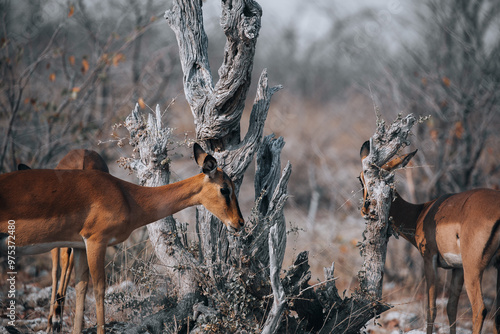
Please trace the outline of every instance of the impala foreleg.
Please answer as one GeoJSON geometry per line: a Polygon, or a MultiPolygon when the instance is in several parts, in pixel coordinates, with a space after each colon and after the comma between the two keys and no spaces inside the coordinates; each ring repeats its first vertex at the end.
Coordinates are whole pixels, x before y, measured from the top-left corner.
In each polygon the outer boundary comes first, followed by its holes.
{"type": "Polygon", "coordinates": [[[432,334],[435,320],[436,316],[436,282],[437,270],[436,257],[434,256],[432,260],[428,260],[424,259],[424,267],[426,282],[428,302],[427,315],[427,334],[432,334]]]}
{"type": "Polygon", "coordinates": [[[449,297],[447,305],[447,313],[450,326],[450,334],[456,334],[456,322],[457,308],[459,299],[462,289],[464,282],[464,274],[462,268],[452,269],[452,274],[449,291],[449,297]]]}
{"type": "Polygon", "coordinates": [[[78,334],[82,332],[85,300],[89,279],[89,268],[86,253],[84,249],[73,249],[74,256],[75,274],[76,305],[76,307],[74,323],[73,334],[78,334]]]}
{"type": "Polygon", "coordinates": [[[105,257],[106,243],[98,242],[89,239],[87,242],[87,253],[88,263],[93,284],[94,294],[96,302],[97,330],[97,334],[105,334],[105,314],[104,305],[105,287],[106,281],[104,269],[104,261],[105,257]]]}

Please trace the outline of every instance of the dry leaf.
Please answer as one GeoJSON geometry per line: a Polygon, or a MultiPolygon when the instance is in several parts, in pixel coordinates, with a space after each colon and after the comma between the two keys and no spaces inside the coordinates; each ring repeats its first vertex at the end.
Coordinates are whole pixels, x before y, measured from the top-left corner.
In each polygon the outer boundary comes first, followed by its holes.
{"type": "Polygon", "coordinates": [[[51,73],[49,77],[49,80],[52,82],[54,82],[56,78],[56,74],[55,73],[51,73]]]}
{"type": "Polygon", "coordinates": [[[113,56],[113,64],[115,67],[118,66],[119,63],[125,61],[125,56],[121,53],[119,53],[113,56]]]}
{"type": "Polygon", "coordinates": [[[82,66],[81,71],[84,75],[88,70],[89,68],[89,64],[87,60],[87,59],[83,58],[85,59],[82,59],[82,66]]]}
{"type": "Polygon", "coordinates": [[[138,101],[138,103],[141,109],[145,109],[146,105],[143,99],[141,98],[139,98],[138,101]]]}
{"type": "Polygon", "coordinates": [[[73,16],[75,9],[74,5],[70,5],[69,9],[68,18],[73,16]]]}

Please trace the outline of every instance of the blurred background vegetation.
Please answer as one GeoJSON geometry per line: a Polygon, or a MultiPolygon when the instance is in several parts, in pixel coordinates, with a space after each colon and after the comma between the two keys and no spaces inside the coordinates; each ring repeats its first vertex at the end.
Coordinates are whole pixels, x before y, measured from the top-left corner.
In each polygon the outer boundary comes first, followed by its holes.
{"type": "MultiPolygon", "coordinates": [[[[389,122],[399,113],[432,116],[413,130],[412,147],[420,149],[412,165],[399,175],[398,191],[408,200],[420,203],[440,194],[478,187],[500,188],[500,2],[484,0],[421,1],[397,0],[368,0],[351,4],[330,0],[298,1],[275,0],[259,2],[264,10],[254,66],[255,77],[266,67],[272,84],[283,84],[285,88],[273,97],[265,132],[284,136],[286,143],[282,159],[291,161],[293,166],[286,218],[290,223],[289,254],[308,249],[315,274],[321,276],[321,268],[335,261],[337,274],[346,279],[336,285],[348,288],[359,267],[356,244],[364,222],[358,213],[361,194],[357,177],[360,171],[359,148],[374,132],[378,113],[389,122]]],[[[0,0],[1,29],[0,52],[0,172],[14,171],[20,162],[39,168],[52,168],[72,148],[89,148],[98,151],[109,162],[111,173],[135,182],[115,161],[132,153],[119,126],[137,103],[143,108],[153,108],[157,104],[165,111],[164,121],[174,128],[180,143],[186,138],[194,139],[193,118],[184,97],[181,71],[175,37],[163,18],[163,12],[171,7],[171,1],[149,0],[72,0],[0,0]]],[[[225,39],[219,25],[220,6],[217,1],[206,0],[204,18],[214,79],[221,64],[225,39]]],[[[402,282],[408,279],[408,264],[412,265],[412,253],[389,250],[387,281],[402,282]]],[[[177,147],[172,169],[178,180],[196,173],[185,146],[177,147]]],[[[240,197],[244,217],[248,216],[253,205],[252,184],[244,185],[240,197]]],[[[181,215],[181,220],[194,221],[189,212],[181,215]]],[[[391,247],[406,249],[405,243],[393,242],[391,247]]],[[[247,179],[253,179],[253,170],[248,170],[247,179]]]]}

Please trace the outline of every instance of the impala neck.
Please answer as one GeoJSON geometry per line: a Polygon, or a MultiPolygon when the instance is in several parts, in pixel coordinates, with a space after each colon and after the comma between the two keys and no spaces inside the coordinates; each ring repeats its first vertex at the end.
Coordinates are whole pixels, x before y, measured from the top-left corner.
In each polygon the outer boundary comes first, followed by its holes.
{"type": "Polygon", "coordinates": [[[205,174],[199,174],[190,178],[174,183],[158,187],[145,187],[137,186],[129,192],[131,198],[132,216],[132,222],[136,228],[143,226],[171,215],[188,207],[201,204],[199,195],[202,189],[203,182],[205,174]]]}
{"type": "Polygon", "coordinates": [[[415,234],[417,221],[424,208],[424,204],[413,204],[406,201],[399,195],[399,193],[395,192],[395,199],[391,205],[389,214],[393,219],[394,226],[396,231],[407,240],[416,246],[415,234]]]}

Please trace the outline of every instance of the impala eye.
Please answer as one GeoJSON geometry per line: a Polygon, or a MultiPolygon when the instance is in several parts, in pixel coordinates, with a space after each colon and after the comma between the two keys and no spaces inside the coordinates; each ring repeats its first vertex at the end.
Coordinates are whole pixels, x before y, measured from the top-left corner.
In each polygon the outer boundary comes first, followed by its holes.
{"type": "Polygon", "coordinates": [[[222,195],[226,196],[230,194],[230,189],[228,188],[221,188],[220,191],[222,195]]]}

